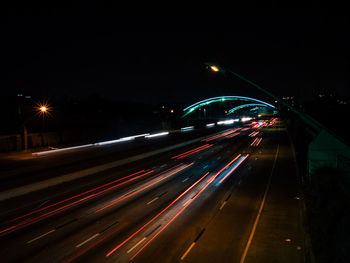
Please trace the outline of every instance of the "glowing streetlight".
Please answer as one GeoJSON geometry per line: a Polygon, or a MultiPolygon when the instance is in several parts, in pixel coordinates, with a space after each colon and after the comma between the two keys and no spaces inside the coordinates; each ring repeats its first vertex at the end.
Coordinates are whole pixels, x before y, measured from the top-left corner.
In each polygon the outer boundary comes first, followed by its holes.
{"type": "Polygon", "coordinates": [[[43,119],[46,115],[50,116],[50,112],[51,108],[49,107],[48,103],[38,103],[35,109],[36,109],[38,115],[40,115],[43,119]]]}
{"type": "Polygon", "coordinates": [[[300,117],[300,119],[306,123],[318,132],[325,129],[324,126],[314,119],[306,114],[298,111],[298,110],[286,103],[284,101],[255,83],[251,81],[239,74],[235,72],[220,65],[213,63],[205,62],[204,64],[212,70],[217,72],[218,71],[219,71],[223,73],[227,72],[235,76],[254,87],[264,93],[290,110],[300,117]],[[215,68],[219,70],[212,69],[215,68]]]}
{"type": "Polygon", "coordinates": [[[220,69],[216,66],[212,65],[210,66],[209,66],[211,70],[212,70],[216,72],[220,71],[218,70],[220,69]]]}

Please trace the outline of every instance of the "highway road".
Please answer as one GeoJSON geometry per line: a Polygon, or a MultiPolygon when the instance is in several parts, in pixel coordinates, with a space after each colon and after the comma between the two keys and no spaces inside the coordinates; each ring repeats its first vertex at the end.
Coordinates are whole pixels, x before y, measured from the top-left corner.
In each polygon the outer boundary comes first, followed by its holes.
{"type": "Polygon", "coordinates": [[[120,146],[99,149],[99,154],[94,153],[95,149],[87,149],[44,157],[29,161],[21,166],[16,163],[9,167],[4,191],[14,187],[23,187],[34,182],[39,185],[48,178],[53,179],[73,171],[76,175],[82,170],[98,166],[102,168],[93,173],[63,183],[57,184],[1,201],[0,248],[2,262],[188,262],[303,262],[303,250],[296,175],[294,170],[291,146],[282,122],[275,119],[260,125],[256,122],[237,125],[188,136],[184,139],[159,139],[157,147],[137,143],[133,146],[120,146]],[[115,163],[120,159],[163,148],[167,150],[121,164],[115,163]],[[29,169],[32,163],[41,163],[40,167],[29,169]],[[72,163],[75,157],[80,162],[72,163]],[[170,146],[181,143],[179,147],[170,146]],[[29,179],[22,180],[26,175],[29,179]]]}

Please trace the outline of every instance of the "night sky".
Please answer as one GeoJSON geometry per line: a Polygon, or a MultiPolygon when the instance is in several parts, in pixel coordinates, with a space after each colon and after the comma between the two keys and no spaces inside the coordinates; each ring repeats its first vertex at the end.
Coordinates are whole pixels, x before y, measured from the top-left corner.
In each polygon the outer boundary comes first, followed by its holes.
{"type": "Polygon", "coordinates": [[[6,96],[20,94],[52,98],[68,97],[85,98],[96,93],[106,99],[144,101],[152,103],[190,103],[210,96],[227,95],[247,95],[264,98],[248,85],[228,76],[207,72],[202,63],[208,61],[222,63],[279,96],[295,95],[305,99],[320,93],[331,92],[339,96],[348,96],[348,56],[349,36],[348,19],[346,15],[332,14],[316,5],[297,11],[265,7],[258,9],[242,9],[223,6],[215,10],[208,9],[204,11],[182,8],[147,9],[142,6],[136,6],[130,9],[84,7],[65,9],[8,9],[8,20],[2,31],[7,47],[3,50],[7,79],[2,81],[2,94],[6,96]]]}

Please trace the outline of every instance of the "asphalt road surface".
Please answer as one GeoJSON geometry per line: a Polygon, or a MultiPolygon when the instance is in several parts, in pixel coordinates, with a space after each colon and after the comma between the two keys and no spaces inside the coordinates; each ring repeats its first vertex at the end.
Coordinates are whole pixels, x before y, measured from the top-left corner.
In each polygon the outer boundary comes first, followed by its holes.
{"type": "MultiPolygon", "coordinates": [[[[279,120],[274,120],[263,125],[251,124],[229,127],[209,133],[191,135],[186,140],[198,139],[189,144],[122,165],[112,167],[84,177],[5,200],[1,202],[0,246],[1,262],[198,262],[303,262],[303,240],[300,215],[297,179],[292,150],[285,128],[279,120]]],[[[41,158],[31,161],[42,165],[34,169],[30,161],[22,165],[13,164],[9,166],[5,189],[26,185],[21,180],[26,176],[26,183],[39,183],[47,177],[54,178],[72,170],[78,173],[82,169],[117,160],[119,155],[129,151],[130,155],[153,150],[152,146],[146,146],[141,144],[131,150],[118,145],[123,150],[100,149],[101,154],[94,154],[94,150],[85,150],[41,158]],[[80,164],[73,165],[71,161],[76,157],[80,164]]],[[[169,138],[159,146],[165,147],[182,141],[169,138]]]]}

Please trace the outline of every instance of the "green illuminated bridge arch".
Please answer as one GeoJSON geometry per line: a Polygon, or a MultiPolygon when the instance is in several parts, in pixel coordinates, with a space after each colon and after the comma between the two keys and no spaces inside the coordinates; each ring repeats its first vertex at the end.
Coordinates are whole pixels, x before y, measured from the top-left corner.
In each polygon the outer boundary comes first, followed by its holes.
{"type": "MultiPolygon", "coordinates": [[[[228,115],[229,115],[233,113],[238,110],[249,107],[254,107],[258,108],[263,107],[270,107],[270,106],[260,103],[246,103],[248,104],[243,104],[235,107],[229,110],[227,114],[228,115]]],[[[252,108],[251,110],[253,110],[252,108]]]]}
{"type": "Polygon", "coordinates": [[[256,99],[248,97],[238,96],[220,96],[218,97],[214,97],[203,100],[195,103],[182,110],[186,113],[184,113],[183,117],[189,114],[195,110],[204,106],[214,103],[218,102],[231,101],[243,101],[254,102],[267,107],[275,108],[276,107],[266,102],[256,99]]]}

